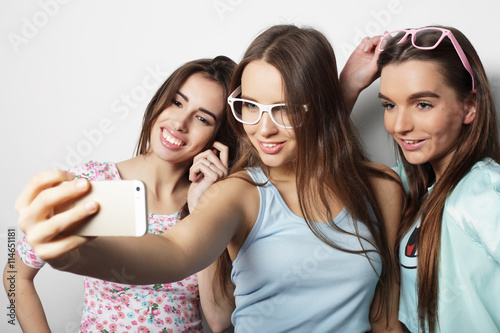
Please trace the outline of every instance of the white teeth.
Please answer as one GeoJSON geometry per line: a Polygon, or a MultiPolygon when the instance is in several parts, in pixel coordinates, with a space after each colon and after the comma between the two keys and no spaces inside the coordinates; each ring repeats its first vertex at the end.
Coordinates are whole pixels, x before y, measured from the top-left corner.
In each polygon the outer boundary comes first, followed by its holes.
{"type": "Polygon", "coordinates": [[[274,144],[262,143],[263,146],[267,148],[270,148],[278,146],[276,145],[278,144],[274,144]]]}
{"type": "Polygon", "coordinates": [[[409,144],[413,144],[418,142],[418,140],[403,140],[404,142],[409,144]]]}
{"type": "Polygon", "coordinates": [[[165,128],[162,132],[162,134],[165,140],[168,141],[168,142],[178,146],[182,146],[184,143],[183,141],[174,137],[170,136],[167,130],[165,128]]]}

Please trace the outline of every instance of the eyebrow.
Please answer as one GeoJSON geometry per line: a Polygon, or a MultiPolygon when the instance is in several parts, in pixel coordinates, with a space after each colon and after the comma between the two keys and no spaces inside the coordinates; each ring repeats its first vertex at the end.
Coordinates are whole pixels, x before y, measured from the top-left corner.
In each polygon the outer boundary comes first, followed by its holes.
{"type": "MultiPolygon", "coordinates": [[[[436,98],[440,98],[441,97],[437,94],[429,91],[422,91],[424,92],[420,92],[410,95],[408,98],[408,100],[413,100],[428,97],[436,98]]],[[[378,97],[378,98],[382,99],[391,100],[390,98],[386,96],[379,92],[378,97]]]]}
{"type": "MultiPolygon", "coordinates": [[[[217,119],[216,115],[212,112],[203,108],[199,108],[199,112],[200,111],[210,116],[215,120],[217,120],[217,119]]],[[[179,91],[175,92],[182,97],[186,102],[189,102],[189,98],[186,95],[179,91]]]]}
{"type": "MultiPolygon", "coordinates": [[[[250,97],[249,97],[242,95],[238,98],[245,99],[259,104],[263,104],[256,101],[256,100],[250,97]]],[[[283,101],[280,102],[269,104],[270,105],[287,104],[283,101]]]]}

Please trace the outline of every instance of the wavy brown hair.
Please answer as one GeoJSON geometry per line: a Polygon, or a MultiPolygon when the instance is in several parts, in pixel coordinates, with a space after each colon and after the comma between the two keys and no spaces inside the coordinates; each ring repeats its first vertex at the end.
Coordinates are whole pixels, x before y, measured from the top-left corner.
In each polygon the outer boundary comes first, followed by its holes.
{"type": "MultiPolygon", "coordinates": [[[[337,249],[366,256],[369,261],[368,252],[376,251],[381,255],[382,267],[379,286],[382,292],[382,302],[380,310],[387,310],[391,283],[395,270],[395,261],[387,242],[385,225],[370,181],[373,176],[393,179],[390,176],[373,168],[366,157],[359,140],[351,123],[340,89],[334,52],[330,44],[323,34],[312,28],[302,28],[292,25],[278,25],[270,28],[261,34],[252,42],[235,71],[231,85],[231,91],[240,86],[242,73],[250,62],[259,60],[264,61],[278,69],[282,77],[287,112],[291,117],[297,143],[296,178],[300,208],[306,222],[311,230],[320,240],[337,249]],[[373,245],[376,250],[364,250],[357,251],[343,248],[335,243],[319,230],[316,224],[308,222],[317,220],[317,211],[332,229],[357,237],[373,245]],[[330,207],[333,198],[337,198],[345,207],[355,220],[361,221],[369,230],[374,240],[368,240],[357,233],[351,233],[338,227],[333,221],[334,217],[330,207]]],[[[232,173],[254,166],[261,167],[268,176],[270,171],[262,162],[258,153],[249,140],[241,124],[228,113],[230,124],[239,137],[238,154],[232,173]]],[[[226,266],[226,273],[229,269],[229,262],[226,266]]]]}
{"type": "MultiPolygon", "coordinates": [[[[421,50],[413,47],[410,38],[402,44],[395,44],[396,40],[385,47],[378,60],[379,70],[390,64],[400,64],[407,61],[428,61],[436,65],[446,85],[455,91],[457,100],[464,102],[473,98],[477,104],[476,116],[471,124],[464,125],[456,143],[456,150],[451,162],[439,180],[435,182],[435,174],[430,164],[413,165],[401,158],[408,179],[409,189],[406,206],[398,236],[398,243],[404,235],[410,229],[417,219],[421,219],[418,249],[417,279],[418,283],[418,314],[420,328],[425,331],[426,321],[430,332],[434,332],[438,323],[438,303],[439,283],[438,278],[440,247],[441,223],[444,205],[448,196],[460,181],[479,160],[489,157],[498,162],[500,161],[500,151],[498,138],[496,112],[492,95],[483,66],[472,44],[459,30],[449,27],[442,27],[451,31],[463,49],[472,67],[476,89],[475,95],[472,91],[472,78],[463,65],[449,38],[444,38],[435,50],[421,50]],[[427,187],[435,183],[432,192],[428,195],[427,187]]],[[[440,31],[431,30],[418,33],[418,46],[432,46],[441,35],[440,31]]],[[[396,143],[399,157],[404,155],[396,143]]]]}

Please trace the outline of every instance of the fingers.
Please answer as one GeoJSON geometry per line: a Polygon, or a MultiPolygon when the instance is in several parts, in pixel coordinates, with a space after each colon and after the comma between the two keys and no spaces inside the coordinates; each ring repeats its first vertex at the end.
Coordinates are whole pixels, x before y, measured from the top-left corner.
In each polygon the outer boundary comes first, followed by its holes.
{"type": "Polygon", "coordinates": [[[229,152],[228,147],[216,141],[213,146],[216,150],[209,149],[199,154],[194,158],[192,167],[190,169],[190,173],[189,178],[192,182],[197,180],[200,173],[202,173],[206,179],[207,177],[213,182],[220,180],[228,175],[228,160],[229,152]]]}
{"type": "Polygon", "coordinates": [[[40,172],[31,177],[31,178],[21,193],[16,200],[15,204],[15,208],[18,213],[23,209],[27,207],[38,195],[42,191],[46,189],[54,186],[62,182],[72,180],[75,176],[71,173],[59,170],[50,170],[48,171],[40,172]]]}
{"type": "Polygon", "coordinates": [[[48,261],[55,259],[89,241],[91,239],[86,237],[67,235],[73,230],[89,216],[97,212],[99,208],[98,202],[90,201],[81,203],[61,213],[47,216],[43,215],[55,204],[68,199],[73,195],[84,193],[85,189],[89,189],[89,183],[85,180],[76,180],[78,181],[66,182],[55,187],[44,190],[34,199],[31,205],[21,211],[18,222],[21,229],[26,235],[28,242],[32,247],[36,254],[42,259],[48,261]]]}
{"type": "Polygon", "coordinates": [[[19,210],[19,225],[22,230],[37,222],[43,221],[50,217],[55,211],[56,207],[70,200],[80,196],[89,190],[90,186],[89,182],[83,178],[69,182],[64,182],[56,186],[43,190],[34,198],[30,204],[24,207],[19,210]]]}
{"type": "Polygon", "coordinates": [[[55,215],[43,222],[31,225],[27,233],[26,234],[28,241],[34,248],[52,243],[64,238],[80,237],[78,236],[67,236],[70,231],[79,225],[79,222],[83,221],[84,219],[98,210],[98,204],[92,202],[78,205],[62,213],[55,215]]]}
{"type": "Polygon", "coordinates": [[[193,164],[193,165],[190,169],[190,175],[189,179],[193,182],[197,181],[201,173],[205,179],[209,179],[211,182],[215,182],[225,177],[228,173],[228,169],[217,159],[214,164],[210,158],[203,159],[199,159],[197,163],[193,164]]]}
{"type": "Polygon", "coordinates": [[[376,47],[380,41],[382,37],[381,35],[376,35],[378,36],[370,37],[365,37],[358,46],[358,49],[360,49],[365,52],[377,51],[376,47]]]}
{"type": "Polygon", "coordinates": [[[216,141],[215,143],[214,141],[213,147],[216,148],[219,152],[219,158],[223,165],[227,168],[228,168],[229,150],[229,148],[225,145],[221,143],[216,141]]]}

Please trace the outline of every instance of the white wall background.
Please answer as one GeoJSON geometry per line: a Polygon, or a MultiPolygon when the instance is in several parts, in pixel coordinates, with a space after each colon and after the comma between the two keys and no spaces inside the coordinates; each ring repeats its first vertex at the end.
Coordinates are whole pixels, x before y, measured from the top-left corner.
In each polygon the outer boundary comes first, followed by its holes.
{"type": "MultiPolygon", "coordinates": [[[[7,261],[8,229],[16,227],[17,216],[13,208],[15,199],[33,172],[57,167],[61,168],[89,160],[120,161],[131,157],[138,137],[143,112],[152,95],[170,72],[188,60],[225,54],[238,62],[248,45],[259,32],[271,25],[283,23],[312,26],[320,30],[330,39],[336,51],[339,68],[343,67],[351,51],[362,37],[396,29],[434,24],[451,25],[461,29],[471,40],[482,58],[494,90],[497,106],[500,98],[500,49],[495,32],[500,6],[498,0],[461,0],[442,2],[432,0],[289,1],[249,0],[139,1],[112,0],[108,1],[48,0],[30,1],[0,0],[0,113],[1,156],[0,171],[3,182],[0,193],[0,267],[7,261]]],[[[83,300],[81,277],[55,271],[47,266],[39,275],[36,282],[53,332],[75,332],[78,327],[83,300]]],[[[353,116],[372,159],[389,165],[393,163],[392,144],[383,128],[381,107],[376,98],[378,88],[376,84],[363,93],[355,109],[353,116]]],[[[8,324],[8,301],[4,293],[0,291],[0,332],[21,332],[20,327],[8,324]]]]}

